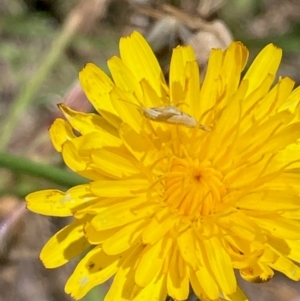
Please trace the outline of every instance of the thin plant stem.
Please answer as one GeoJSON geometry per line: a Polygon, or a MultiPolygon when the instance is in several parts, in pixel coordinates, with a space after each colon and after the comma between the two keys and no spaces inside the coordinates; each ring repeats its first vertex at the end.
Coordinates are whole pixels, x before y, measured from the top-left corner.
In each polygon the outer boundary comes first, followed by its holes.
{"type": "Polygon", "coordinates": [[[28,159],[22,157],[16,156],[6,153],[0,152],[0,168],[5,168],[16,173],[26,174],[35,177],[39,177],[52,182],[59,185],[67,187],[75,186],[80,184],[87,183],[88,180],[74,173],[55,167],[47,165],[34,162],[28,159]]]}
{"type": "Polygon", "coordinates": [[[60,34],[54,41],[51,48],[42,61],[33,75],[21,90],[15,100],[7,117],[3,122],[1,139],[0,140],[0,150],[5,150],[8,144],[16,126],[20,116],[22,115],[28,106],[34,99],[41,85],[47,77],[55,65],[61,57],[62,54],[71,41],[80,26],[82,22],[82,17],[78,14],[78,10],[73,10],[70,14],[65,23],[60,34]]]}

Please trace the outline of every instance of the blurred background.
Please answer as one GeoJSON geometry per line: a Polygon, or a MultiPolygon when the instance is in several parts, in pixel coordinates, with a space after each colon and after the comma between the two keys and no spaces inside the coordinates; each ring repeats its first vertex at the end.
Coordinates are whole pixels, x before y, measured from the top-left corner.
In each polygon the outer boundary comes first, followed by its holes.
{"type": "MultiPolygon", "coordinates": [[[[241,40],[250,50],[250,61],[264,45],[273,42],[284,50],[283,61],[279,71],[279,76],[291,76],[299,85],[300,79],[300,0],[169,0],[72,0],[68,1],[52,0],[0,0],[0,271],[0,301],[67,301],[72,299],[63,292],[64,285],[76,262],[55,270],[46,270],[39,261],[39,252],[50,236],[66,224],[66,219],[41,216],[28,212],[24,205],[24,196],[29,192],[45,188],[65,189],[85,181],[65,168],[60,156],[51,145],[48,129],[55,118],[61,117],[56,104],[63,102],[77,110],[88,112],[92,109],[82,92],[77,80],[79,70],[88,62],[94,62],[107,71],[106,60],[113,55],[118,55],[118,40],[135,29],[143,33],[154,49],[166,75],[169,67],[169,61],[172,48],[179,44],[190,44],[194,47],[203,77],[210,48],[225,48],[233,40],[241,40]]],[[[300,301],[300,285],[278,274],[271,282],[260,284],[250,284],[240,280],[240,284],[248,294],[250,301],[300,301]]],[[[83,301],[101,301],[108,287],[108,283],[90,292],[83,301]]]]}

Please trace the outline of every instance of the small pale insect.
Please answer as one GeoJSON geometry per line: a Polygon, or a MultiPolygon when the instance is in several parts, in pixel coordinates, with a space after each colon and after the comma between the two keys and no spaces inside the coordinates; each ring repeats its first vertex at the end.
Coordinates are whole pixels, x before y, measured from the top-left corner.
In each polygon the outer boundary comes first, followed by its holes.
{"type": "Polygon", "coordinates": [[[211,128],[197,122],[196,119],[189,115],[181,111],[176,107],[172,105],[163,106],[148,108],[136,105],[136,104],[123,100],[124,101],[129,103],[137,107],[142,112],[145,117],[153,121],[158,122],[162,122],[172,124],[182,125],[187,127],[194,128],[198,127],[199,128],[206,131],[211,131],[211,128]]]}
{"type": "Polygon", "coordinates": [[[185,125],[183,126],[194,128],[194,127],[198,127],[206,131],[210,131],[212,130],[208,127],[204,125],[200,124],[191,116],[181,111],[176,107],[171,105],[167,105],[169,106],[164,106],[149,108],[141,108],[145,117],[154,121],[180,125],[185,125]]]}

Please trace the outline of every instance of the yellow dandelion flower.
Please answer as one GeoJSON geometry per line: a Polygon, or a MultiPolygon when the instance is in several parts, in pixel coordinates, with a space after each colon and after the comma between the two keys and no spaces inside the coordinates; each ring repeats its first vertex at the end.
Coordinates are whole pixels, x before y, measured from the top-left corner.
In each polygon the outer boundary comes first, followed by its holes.
{"type": "Polygon", "coordinates": [[[165,300],[167,294],[176,300],[187,300],[191,288],[201,300],[248,300],[237,285],[234,270],[238,270],[243,278],[250,281],[265,281],[272,277],[276,269],[295,281],[300,280],[300,268],[293,262],[300,262],[300,154],[298,143],[300,137],[299,88],[293,90],[294,81],[286,77],[273,84],[283,51],[272,44],[265,47],[258,55],[244,76],[240,77],[248,58],[248,51],[240,42],[234,42],[225,50],[212,49],[204,81],[200,84],[198,65],[191,47],[178,47],[173,50],[168,86],[151,48],[138,32],[120,40],[120,58],[114,56],[107,62],[113,79],[93,64],[88,64],[80,73],[80,80],[83,90],[100,115],[77,112],[63,105],[59,106],[67,120],[57,119],[49,130],[55,147],[72,170],[90,179],[90,183],[74,187],[67,191],[47,190],[27,195],[28,209],[42,214],[58,216],[74,216],[74,221],[53,236],[41,251],[41,259],[47,268],[59,267],[88,249],[66,284],[65,291],[76,299],[80,299],[92,288],[113,277],[113,283],[104,301],[123,300],[165,300]]]}

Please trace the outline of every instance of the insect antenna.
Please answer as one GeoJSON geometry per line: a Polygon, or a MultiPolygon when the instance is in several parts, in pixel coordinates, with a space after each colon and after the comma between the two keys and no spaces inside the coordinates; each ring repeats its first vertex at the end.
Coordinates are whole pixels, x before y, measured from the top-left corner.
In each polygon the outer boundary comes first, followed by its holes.
{"type": "Polygon", "coordinates": [[[138,108],[139,111],[143,112],[143,107],[140,105],[134,103],[130,101],[124,99],[120,99],[120,97],[118,100],[125,102],[134,106],[137,108],[138,108]]]}

